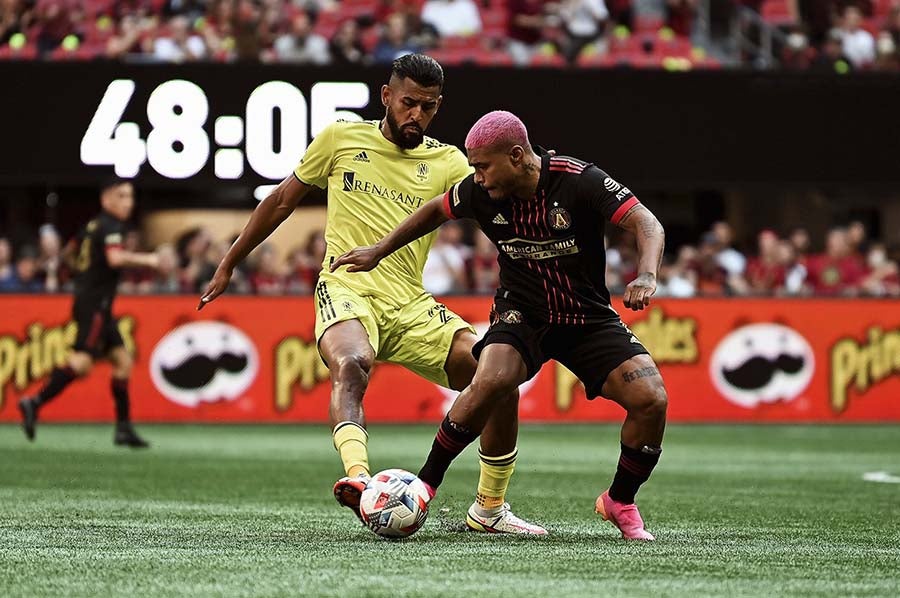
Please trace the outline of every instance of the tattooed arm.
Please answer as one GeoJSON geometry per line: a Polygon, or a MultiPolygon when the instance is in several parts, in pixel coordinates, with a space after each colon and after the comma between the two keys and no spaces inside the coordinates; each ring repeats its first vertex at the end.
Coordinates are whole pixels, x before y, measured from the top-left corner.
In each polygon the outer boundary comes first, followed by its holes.
{"type": "Polygon", "coordinates": [[[640,204],[635,204],[618,222],[618,226],[634,234],[637,241],[638,251],[638,275],[632,282],[627,285],[623,298],[625,307],[637,311],[649,305],[651,296],[655,293],[657,284],[656,280],[664,249],[665,235],[663,227],[650,210],[640,204]]]}

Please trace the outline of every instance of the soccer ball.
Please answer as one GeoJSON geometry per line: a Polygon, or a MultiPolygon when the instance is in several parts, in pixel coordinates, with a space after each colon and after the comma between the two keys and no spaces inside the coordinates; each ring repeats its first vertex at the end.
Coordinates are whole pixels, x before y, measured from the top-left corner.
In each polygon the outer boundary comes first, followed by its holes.
{"type": "Polygon", "coordinates": [[[425,484],[416,475],[401,469],[389,469],[375,474],[366,485],[360,500],[360,513],[365,524],[377,535],[389,538],[401,538],[408,537],[422,527],[427,517],[429,496],[425,484]]]}

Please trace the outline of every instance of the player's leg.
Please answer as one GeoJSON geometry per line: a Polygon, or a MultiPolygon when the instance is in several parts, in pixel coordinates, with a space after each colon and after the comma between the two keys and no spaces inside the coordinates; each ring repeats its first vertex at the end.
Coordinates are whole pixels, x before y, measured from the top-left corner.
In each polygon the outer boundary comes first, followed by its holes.
{"type": "Polygon", "coordinates": [[[459,395],[441,424],[425,464],[418,475],[434,492],[439,487],[450,464],[463,450],[481,434],[497,406],[508,400],[528,377],[528,370],[518,350],[509,344],[501,343],[491,343],[484,347],[480,354],[476,371],[471,383],[459,395]]]}
{"type": "Polygon", "coordinates": [[[550,342],[558,347],[553,356],[569,368],[584,382],[588,397],[603,396],[616,402],[626,410],[626,418],[622,428],[620,454],[617,470],[611,487],[598,498],[595,504],[596,510],[618,527],[626,539],[652,540],[653,536],[645,530],[642,518],[634,503],[635,495],[642,484],[647,481],[660,456],[667,403],[666,392],[658,371],[651,357],[624,324],[617,320],[605,323],[589,325],[577,342],[572,343],[572,333],[565,327],[560,327],[550,342]]]}
{"type": "Polygon", "coordinates": [[[375,354],[365,327],[356,319],[340,322],[328,328],[319,340],[319,349],[330,370],[331,382],[331,396],[329,415],[333,431],[334,444],[340,455],[346,475],[350,477],[369,476],[369,470],[364,412],[362,402],[368,383],[369,375],[375,359],[375,354]]]}
{"type": "Polygon", "coordinates": [[[115,404],[116,424],[114,439],[114,444],[120,446],[126,446],[134,448],[148,448],[150,444],[136,433],[131,422],[130,411],[130,400],[128,387],[133,364],[132,356],[123,344],[113,342],[107,357],[112,365],[111,392],[115,404]]]}
{"type": "Polygon", "coordinates": [[[666,423],[667,395],[662,378],[656,365],[648,354],[633,356],[612,371],[602,388],[602,394],[621,405],[626,411],[626,417],[621,430],[622,451],[617,472],[608,494],[615,500],[626,504],[632,503],[639,488],[649,477],[659,458],[666,423]]]}
{"type": "Polygon", "coordinates": [[[73,310],[73,318],[76,322],[77,330],[73,351],[67,358],[64,366],[53,368],[47,382],[36,395],[21,399],[18,404],[26,437],[30,440],[34,439],[37,420],[40,409],[56,397],[76,379],[87,375],[91,369],[99,348],[104,321],[104,314],[100,311],[81,308],[77,304],[73,310]]]}
{"type": "MultiPolygon", "coordinates": [[[[486,422],[480,438],[479,460],[480,472],[475,501],[467,511],[467,526],[474,531],[543,534],[547,532],[543,528],[520,519],[514,515],[505,499],[510,479],[514,471],[518,453],[516,445],[518,429],[518,389],[498,401],[486,422]]],[[[451,389],[464,390],[473,379],[477,366],[472,350],[477,338],[469,330],[461,329],[455,334],[445,366],[451,389]]]]}

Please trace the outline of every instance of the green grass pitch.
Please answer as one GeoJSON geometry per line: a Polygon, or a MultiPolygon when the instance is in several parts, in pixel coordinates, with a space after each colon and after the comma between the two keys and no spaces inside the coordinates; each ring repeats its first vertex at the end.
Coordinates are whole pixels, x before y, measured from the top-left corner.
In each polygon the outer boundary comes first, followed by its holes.
{"type": "MultiPolygon", "coordinates": [[[[522,426],[519,462],[508,496],[517,514],[545,525],[552,533],[544,539],[488,536],[465,532],[462,523],[477,480],[477,462],[473,447],[456,460],[421,532],[404,541],[379,540],[336,504],[330,490],[341,469],[326,426],[140,426],[154,448],[138,453],[112,447],[112,426],[41,426],[36,443],[28,445],[17,426],[0,426],[0,596],[560,596],[900,596],[900,484],[862,482],[864,472],[887,470],[900,475],[900,427],[887,426],[670,426],[660,467],[637,497],[649,529],[658,536],[655,544],[627,543],[592,511],[594,497],[609,483],[617,456],[617,426],[522,426]]],[[[436,426],[378,426],[370,428],[370,449],[374,468],[401,467],[416,471],[427,453],[436,426]]]]}

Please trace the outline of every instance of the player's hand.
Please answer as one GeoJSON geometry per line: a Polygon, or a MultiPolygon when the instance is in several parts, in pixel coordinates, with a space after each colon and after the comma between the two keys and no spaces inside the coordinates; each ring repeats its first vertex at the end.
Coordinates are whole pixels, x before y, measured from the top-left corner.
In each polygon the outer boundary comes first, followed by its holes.
{"type": "Polygon", "coordinates": [[[646,272],[638,275],[632,282],[627,285],[623,298],[623,302],[626,308],[636,311],[642,310],[649,305],[651,296],[655,293],[657,286],[655,274],[646,272]]]}
{"type": "Polygon", "coordinates": [[[226,290],[230,282],[233,271],[225,269],[220,266],[215,273],[201,297],[197,309],[199,311],[208,303],[212,301],[226,290]]]}
{"type": "Polygon", "coordinates": [[[381,252],[377,245],[373,246],[358,247],[342,255],[335,260],[330,267],[330,271],[334,272],[340,267],[344,265],[348,265],[347,272],[365,272],[374,269],[378,264],[382,258],[381,252]]]}

